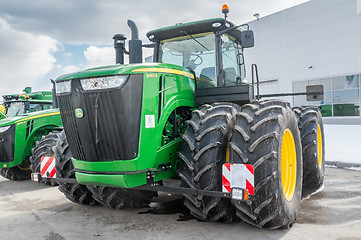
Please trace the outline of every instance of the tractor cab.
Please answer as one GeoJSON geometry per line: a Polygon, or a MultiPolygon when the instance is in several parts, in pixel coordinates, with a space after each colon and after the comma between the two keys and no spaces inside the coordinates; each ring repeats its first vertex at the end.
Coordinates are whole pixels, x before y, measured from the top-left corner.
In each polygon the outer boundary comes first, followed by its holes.
{"type": "Polygon", "coordinates": [[[197,104],[210,103],[217,101],[225,101],[236,102],[241,104],[250,101],[250,87],[247,83],[243,53],[243,48],[253,47],[254,43],[253,32],[249,29],[248,25],[235,26],[232,22],[222,18],[211,19],[172,26],[151,31],[147,33],[147,37],[155,44],[154,57],[154,62],[163,63],[169,63],[181,66],[192,71],[196,82],[196,100],[197,104]]]}
{"type": "Polygon", "coordinates": [[[23,94],[15,94],[3,95],[3,102],[5,110],[4,112],[7,117],[13,117],[27,113],[35,112],[45,110],[52,109],[52,96],[50,91],[46,91],[32,92],[30,87],[26,87],[23,94]]]}

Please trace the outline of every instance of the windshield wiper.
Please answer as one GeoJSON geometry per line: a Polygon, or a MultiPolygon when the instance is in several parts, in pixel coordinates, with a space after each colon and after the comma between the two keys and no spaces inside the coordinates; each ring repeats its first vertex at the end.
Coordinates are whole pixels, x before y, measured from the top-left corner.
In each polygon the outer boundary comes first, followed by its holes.
{"type": "Polygon", "coordinates": [[[204,48],[208,51],[211,52],[208,48],[201,43],[196,39],[185,31],[183,30],[180,32],[184,33],[195,41],[204,48]]]}

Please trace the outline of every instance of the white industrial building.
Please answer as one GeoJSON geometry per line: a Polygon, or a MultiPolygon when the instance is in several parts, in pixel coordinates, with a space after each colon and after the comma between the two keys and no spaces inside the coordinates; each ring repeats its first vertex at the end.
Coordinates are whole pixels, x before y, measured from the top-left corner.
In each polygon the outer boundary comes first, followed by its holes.
{"type": "Polygon", "coordinates": [[[287,100],[296,105],[305,105],[309,104],[321,106],[325,123],[344,124],[361,124],[360,108],[361,54],[361,0],[311,0],[300,5],[266,16],[261,16],[248,24],[255,34],[255,47],[245,51],[248,76],[251,75],[251,64],[255,62],[258,66],[261,94],[276,93],[305,92],[306,85],[317,85],[322,84],[325,92],[323,101],[313,102],[307,102],[305,96],[288,97],[287,100]]]}

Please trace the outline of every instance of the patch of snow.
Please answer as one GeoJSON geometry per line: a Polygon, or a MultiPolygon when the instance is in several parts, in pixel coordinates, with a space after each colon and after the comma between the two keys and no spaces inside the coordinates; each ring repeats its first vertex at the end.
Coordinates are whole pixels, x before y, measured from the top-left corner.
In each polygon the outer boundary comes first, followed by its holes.
{"type": "Polygon", "coordinates": [[[361,167],[348,167],[350,168],[346,168],[346,169],[354,171],[361,171],[361,167]]]}
{"type": "Polygon", "coordinates": [[[342,125],[324,124],[325,142],[325,157],[326,161],[346,163],[356,164],[360,164],[361,169],[361,125],[342,125]]]}
{"type": "Polygon", "coordinates": [[[325,167],[330,168],[339,168],[335,165],[329,164],[328,165],[326,161],[325,167]]]}

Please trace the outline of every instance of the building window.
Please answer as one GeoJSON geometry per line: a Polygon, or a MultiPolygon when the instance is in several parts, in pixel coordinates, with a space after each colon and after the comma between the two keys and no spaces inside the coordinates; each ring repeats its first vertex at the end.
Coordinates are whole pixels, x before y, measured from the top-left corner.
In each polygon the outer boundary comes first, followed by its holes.
{"type": "Polygon", "coordinates": [[[294,96],[294,106],[311,105],[315,105],[320,107],[322,115],[326,117],[359,116],[360,116],[360,75],[349,75],[347,76],[342,76],[315,80],[296,82],[293,83],[293,92],[305,92],[306,86],[311,85],[323,85],[324,89],[324,100],[316,102],[307,102],[306,97],[304,96],[294,96]]]}

